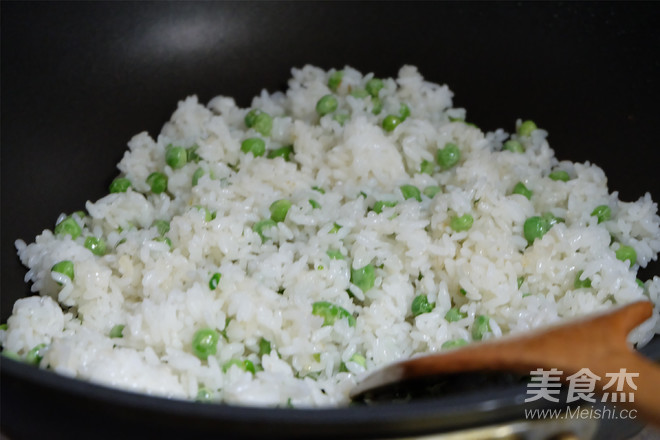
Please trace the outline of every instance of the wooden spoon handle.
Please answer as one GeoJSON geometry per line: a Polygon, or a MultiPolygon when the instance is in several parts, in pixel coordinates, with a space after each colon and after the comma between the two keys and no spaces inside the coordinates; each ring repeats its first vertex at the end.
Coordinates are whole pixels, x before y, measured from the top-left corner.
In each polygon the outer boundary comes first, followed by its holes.
{"type": "Polygon", "coordinates": [[[642,356],[631,351],[627,351],[615,354],[607,364],[594,365],[592,372],[604,371],[604,376],[596,384],[596,391],[602,397],[602,401],[608,402],[612,405],[628,409],[630,418],[640,417],[660,428],[660,367],[642,356]]]}
{"type": "Polygon", "coordinates": [[[581,371],[599,378],[595,383],[594,391],[600,395],[602,401],[620,408],[624,407],[657,426],[660,426],[660,367],[637,353],[627,343],[627,334],[653,314],[653,304],[646,301],[630,304],[608,313],[547,331],[535,340],[529,339],[523,344],[528,355],[527,364],[529,365],[535,361],[541,366],[547,368],[556,368],[563,371],[562,379],[570,385],[577,377],[581,371]]]}
{"type": "Polygon", "coordinates": [[[552,358],[546,358],[545,367],[553,366],[564,371],[563,380],[569,383],[570,392],[571,375],[575,381],[575,375],[581,370],[600,378],[595,383],[595,391],[601,396],[601,400],[619,408],[627,408],[631,416],[635,414],[660,427],[660,366],[643,357],[631,348],[627,342],[628,333],[651,316],[653,312],[653,304],[647,301],[643,301],[630,304],[606,314],[573,323],[550,332],[540,339],[540,344],[546,344],[544,352],[552,358]],[[564,344],[557,345],[563,338],[564,344]]]}

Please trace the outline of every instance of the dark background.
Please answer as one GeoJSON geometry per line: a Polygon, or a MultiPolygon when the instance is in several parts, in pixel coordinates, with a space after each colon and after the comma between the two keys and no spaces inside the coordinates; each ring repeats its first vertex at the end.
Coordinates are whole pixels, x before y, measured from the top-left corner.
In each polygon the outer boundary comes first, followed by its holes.
{"type": "MultiPolygon", "coordinates": [[[[502,127],[512,132],[516,118],[532,119],[549,131],[549,142],[560,158],[598,163],[608,175],[610,188],[626,200],[635,200],[649,190],[660,200],[658,179],[660,110],[660,3],[489,2],[429,3],[224,2],[220,3],[172,2],[51,2],[47,3],[1,2],[1,257],[0,318],[3,323],[10,314],[13,301],[29,292],[22,280],[25,272],[15,254],[14,239],[30,241],[45,228],[52,228],[59,213],[82,209],[86,200],[95,200],[104,195],[130,138],[144,129],[155,137],[182,97],[196,93],[203,103],[220,94],[235,97],[243,107],[262,89],[284,91],[291,67],[310,63],[325,68],[349,66],[381,76],[394,76],[403,63],[417,65],[427,80],[447,84],[455,93],[454,105],[467,108],[468,119],[487,131],[502,127]]],[[[657,262],[642,277],[660,273],[657,262]]]]}

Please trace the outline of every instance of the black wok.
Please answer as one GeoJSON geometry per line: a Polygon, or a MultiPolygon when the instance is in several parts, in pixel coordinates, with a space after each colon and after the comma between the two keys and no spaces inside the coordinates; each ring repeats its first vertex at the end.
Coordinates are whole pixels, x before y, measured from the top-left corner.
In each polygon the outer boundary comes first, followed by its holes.
{"type": "MultiPolygon", "coordinates": [[[[144,130],[155,136],[183,96],[196,93],[204,103],[217,94],[232,96],[244,107],[261,89],[284,90],[291,67],[311,63],[325,68],[349,66],[381,76],[394,76],[402,64],[415,64],[429,81],[447,83],[455,93],[455,105],[468,108],[468,119],[487,131],[500,127],[512,130],[517,118],[533,119],[550,133],[549,140],[560,158],[597,163],[609,177],[609,186],[625,200],[635,200],[649,190],[660,201],[657,166],[660,158],[657,131],[660,126],[660,5],[656,3],[205,3],[1,3],[2,149],[2,236],[1,321],[6,322],[15,300],[30,293],[12,243],[18,238],[29,240],[52,225],[60,212],[72,212],[105,194],[130,136],[144,130]]],[[[439,432],[522,418],[525,384],[494,380],[447,397],[416,400],[412,402],[329,410],[256,409],[165,400],[113,390],[66,378],[3,358],[1,362],[1,431],[10,438],[59,437],[169,437],[264,438],[379,438],[439,432]]],[[[608,421],[598,438],[624,438],[640,426],[626,421],[608,421]]],[[[656,338],[644,351],[652,357],[660,357],[660,341],[656,338]]],[[[657,262],[642,272],[642,278],[660,274],[657,262]]]]}

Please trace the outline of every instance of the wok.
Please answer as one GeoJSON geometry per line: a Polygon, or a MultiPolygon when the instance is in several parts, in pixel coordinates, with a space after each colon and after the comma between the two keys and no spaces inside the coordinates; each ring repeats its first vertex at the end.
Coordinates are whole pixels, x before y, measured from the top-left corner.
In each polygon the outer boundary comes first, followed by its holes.
{"type": "MultiPolygon", "coordinates": [[[[593,162],[605,169],[611,190],[619,191],[622,200],[635,200],[649,190],[660,200],[657,169],[660,156],[657,137],[660,90],[660,8],[657,3],[304,3],[293,2],[151,3],[2,3],[2,160],[1,164],[2,228],[1,320],[6,322],[15,300],[30,293],[12,243],[18,238],[29,240],[53,224],[60,212],[72,212],[105,194],[130,136],[144,130],[155,136],[182,97],[196,93],[204,103],[217,94],[235,97],[243,107],[262,89],[284,90],[291,68],[309,63],[325,68],[349,66],[381,76],[394,76],[402,64],[416,64],[427,80],[448,84],[455,93],[454,104],[468,109],[468,120],[489,131],[502,126],[512,132],[516,118],[532,119],[550,132],[549,141],[559,158],[593,162]]],[[[263,409],[173,401],[109,389],[60,376],[3,358],[1,362],[1,431],[10,438],[31,438],[39,435],[108,438],[167,436],[234,438],[379,438],[427,434],[518,419],[523,415],[524,383],[471,377],[472,386],[445,396],[396,403],[323,410],[263,409]]],[[[640,427],[628,421],[603,421],[599,438],[623,438],[640,427]]],[[[658,337],[643,350],[649,357],[660,357],[658,337]]],[[[660,274],[657,261],[641,273],[641,279],[660,274]]]]}

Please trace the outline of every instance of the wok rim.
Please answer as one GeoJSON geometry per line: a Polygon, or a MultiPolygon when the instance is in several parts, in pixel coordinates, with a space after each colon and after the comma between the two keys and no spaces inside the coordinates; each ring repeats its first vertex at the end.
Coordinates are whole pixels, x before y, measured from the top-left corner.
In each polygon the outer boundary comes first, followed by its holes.
{"type": "MultiPolygon", "coordinates": [[[[96,405],[132,412],[137,416],[146,414],[154,418],[171,418],[167,424],[180,428],[190,423],[201,422],[204,426],[201,430],[222,427],[225,432],[241,436],[254,430],[254,426],[282,429],[287,438],[295,438],[290,433],[293,428],[304,438],[320,426],[325,430],[320,438],[335,436],[350,427],[357,438],[371,438],[375,436],[410,435],[447,432],[501,423],[508,423],[525,420],[524,410],[566,408],[566,403],[561,399],[556,403],[545,400],[524,402],[526,384],[511,384],[497,388],[435,398],[372,405],[319,408],[295,408],[240,406],[223,403],[211,404],[179,399],[173,399],[120,389],[64,375],[1,356],[0,361],[0,375],[13,383],[26,383],[38,389],[51,391],[60,396],[67,396],[77,403],[89,401],[96,405]]],[[[656,361],[660,359],[660,337],[656,337],[640,350],[641,354],[656,361]]],[[[0,424],[4,430],[12,431],[12,424],[7,417],[2,417],[0,424]]],[[[1,392],[3,401],[12,397],[5,382],[1,392]]]]}
{"type": "MultiPolygon", "coordinates": [[[[224,403],[210,404],[184,400],[166,398],[124,390],[65,376],[50,370],[46,370],[4,357],[0,363],[0,373],[8,379],[28,382],[33,386],[69,396],[74,399],[84,399],[107,405],[163,416],[172,415],[189,420],[201,420],[223,424],[231,422],[235,425],[246,423],[255,424],[266,423],[274,427],[292,425],[309,428],[328,424],[337,426],[338,431],[348,426],[370,429],[371,434],[390,433],[397,427],[398,434],[411,434],[410,423],[420,425],[421,431],[434,433],[523,418],[522,404],[526,385],[508,386],[486,392],[482,390],[466,394],[398,403],[390,403],[374,405],[321,408],[274,408],[232,405],[224,403]]],[[[525,408],[548,407],[551,402],[526,404],[525,408]]],[[[2,425],[6,425],[7,419],[3,418],[2,425]]]]}

